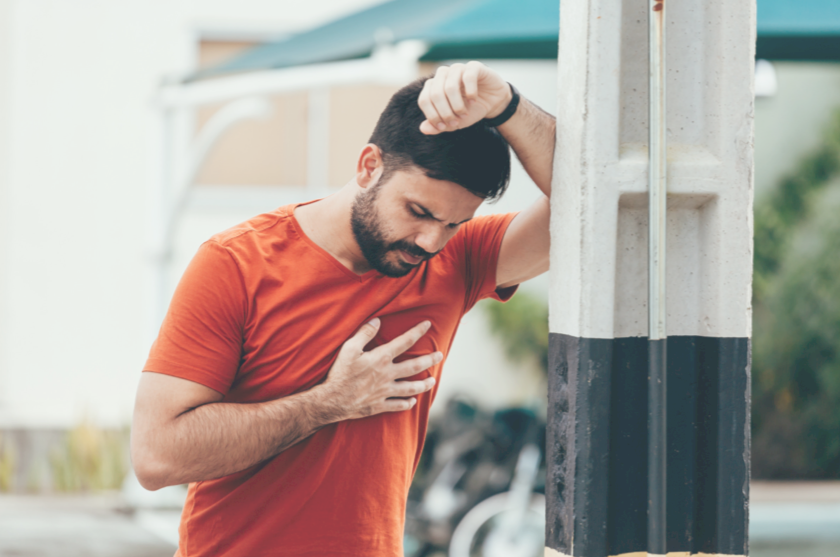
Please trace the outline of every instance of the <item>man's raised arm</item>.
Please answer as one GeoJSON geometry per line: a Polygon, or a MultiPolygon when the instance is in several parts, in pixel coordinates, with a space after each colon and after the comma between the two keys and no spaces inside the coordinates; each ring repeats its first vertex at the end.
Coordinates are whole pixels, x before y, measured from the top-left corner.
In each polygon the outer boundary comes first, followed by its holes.
{"type": "MultiPolygon", "coordinates": [[[[555,118],[521,96],[518,105],[509,119],[496,127],[513,149],[526,171],[544,195],[511,222],[502,242],[497,270],[497,287],[504,287],[518,284],[548,270],[549,252],[549,205],[555,144],[555,118]]],[[[438,68],[434,77],[427,80],[418,102],[427,119],[419,128],[426,134],[442,133],[467,127],[485,119],[492,119],[505,112],[513,98],[512,88],[497,73],[478,62],[472,62],[438,68]]]]}

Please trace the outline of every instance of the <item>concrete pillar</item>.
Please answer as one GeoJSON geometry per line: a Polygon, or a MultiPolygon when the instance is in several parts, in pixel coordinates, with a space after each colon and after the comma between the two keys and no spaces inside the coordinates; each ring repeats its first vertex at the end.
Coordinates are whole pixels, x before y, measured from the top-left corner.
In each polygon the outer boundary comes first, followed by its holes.
{"type": "MultiPolygon", "coordinates": [[[[558,130],[552,202],[549,395],[546,555],[601,557],[647,552],[647,280],[648,2],[644,0],[562,0],[560,21],[558,130]]],[[[747,555],[749,468],[749,391],[752,265],[754,0],[687,0],[667,4],[667,288],[668,378],[667,550],[669,554],[747,555]]]]}

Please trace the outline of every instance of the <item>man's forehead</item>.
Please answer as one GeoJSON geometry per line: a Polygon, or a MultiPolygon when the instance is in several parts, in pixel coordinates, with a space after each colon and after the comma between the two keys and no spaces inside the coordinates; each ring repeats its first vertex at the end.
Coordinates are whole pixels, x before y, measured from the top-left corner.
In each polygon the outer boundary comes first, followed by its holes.
{"type": "Polygon", "coordinates": [[[405,196],[406,201],[412,206],[413,210],[418,211],[436,220],[450,224],[460,224],[471,219],[482,200],[471,194],[474,199],[459,199],[445,194],[439,195],[414,195],[408,192],[405,196]]]}
{"type": "Polygon", "coordinates": [[[453,182],[431,178],[420,172],[412,170],[392,181],[399,185],[395,189],[397,194],[405,201],[418,206],[439,220],[458,223],[472,218],[483,199],[461,186],[453,182]]]}

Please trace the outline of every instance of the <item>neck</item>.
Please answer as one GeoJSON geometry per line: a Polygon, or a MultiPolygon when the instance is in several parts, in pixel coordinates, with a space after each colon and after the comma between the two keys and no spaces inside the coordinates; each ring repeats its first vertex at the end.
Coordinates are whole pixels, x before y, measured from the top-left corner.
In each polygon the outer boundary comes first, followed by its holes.
{"type": "Polygon", "coordinates": [[[303,231],[310,239],[327,252],[343,265],[356,274],[362,274],[372,269],[362,254],[353,234],[351,224],[352,206],[359,188],[355,181],[351,181],[336,193],[316,202],[301,206],[295,209],[294,214],[303,231]]]}

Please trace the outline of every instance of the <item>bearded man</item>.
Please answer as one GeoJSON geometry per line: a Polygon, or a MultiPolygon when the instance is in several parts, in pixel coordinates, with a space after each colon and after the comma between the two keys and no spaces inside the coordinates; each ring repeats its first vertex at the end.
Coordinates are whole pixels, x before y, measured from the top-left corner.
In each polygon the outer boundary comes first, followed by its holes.
{"type": "Polygon", "coordinates": [[[496,73],[477,61],[440,68],[434,77],[417,81],[394,94],[358,159],[354,179],[325,199],[280,208],[218,234],[202,245],[182,277],[143,371],[137,395],[132,433],[132,459],[138,479],[148,489],[190,483],[176,556],[340,556],[401,557],[407,492],[419,460],[436,385],[461,317],[482,298],[509,299],[518,284],[548,270],[549,204],[555,120],[522,97],[496,73]],[[524,212],[473,218],[483,200],[501,197],[510,179],[510,145],[544,196],[524,212]]]}

